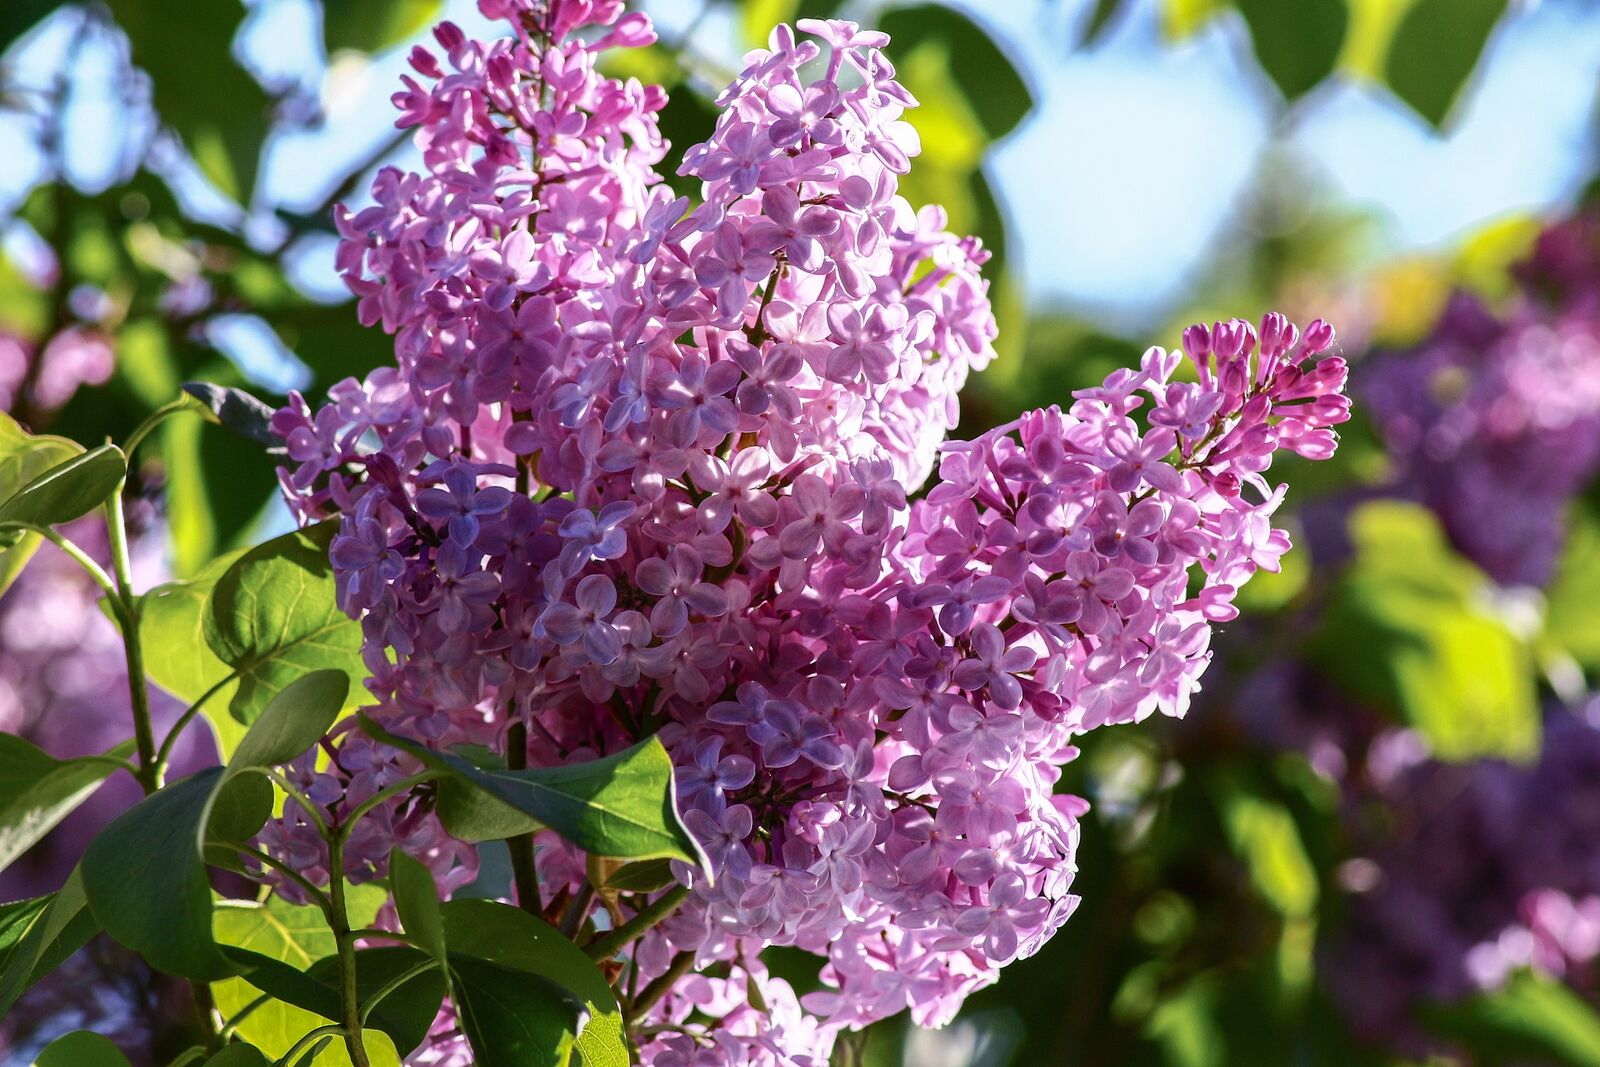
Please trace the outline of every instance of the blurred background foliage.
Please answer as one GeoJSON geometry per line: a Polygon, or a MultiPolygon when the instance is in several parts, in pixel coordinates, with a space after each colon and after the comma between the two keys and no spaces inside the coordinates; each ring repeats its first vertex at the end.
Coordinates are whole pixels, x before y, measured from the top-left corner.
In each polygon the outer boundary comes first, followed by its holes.
{"type": "MultiPolygon", "coordinates": [[[[1080,847],[1079,912],[1042,954],[1011,967],[950,1029],[929,1034],[892,1022],[841,1048],[836,1062],[885,1065],[1600,1064],[1600,723],[1589,695],[1600,665],[1600,360],[1564,359],[1531,386],[1531,410],[1574,407],[1570,421],[1540,427],[1511,470],[1493,457],[1397,443],[1397,430],[1461,408],[1477,381],[1529,383],[1498,364],[1559,328],[1565,344],[1600,350],[1600,304],[1573,275],[1600,262],[1599,228],[1547,248],[1552,220],[1588,209],[1600,13],[1580,0],[1020,0],[1016,4],[813,0],[661,0],[661,43],[617,62],[616,74],[664,84],[672,94],[661,125],[679,151],[709,132],[714,94],[775,21],[845,15],[890,31],[901,78],[918,98],[923,152],[902,188],[915,204],[936,202],[987,246],[1003,359],[968,387],[963,430],[982,429],[1096,381],[1192,320],[1280,309],[1336,321],[1361,399],[1337,464],[1285,467],[1298,552],[1250,586],[1189,719],[1092,739],[1062,785],[1092,800],[1080,847]],[[1568,108],[1582,129],[1556,148],[1559,170],[1420,242],[1403,214],[1341,186],[1326,143],[1383,156],[1402,129],[1415,154],[1472,143],[1471,121],[1491,86],[1521,123],[1499,132],[1498,152],[1544,159],[1523,143],[1545,118],[1535,86],[1488,77],[1497,59],[1559,38],[1590,44],[1549,55],[1550,84],[1588,87],[1568,108]],[[1241,145],[1201,128],[1174,140],[1130,125],[1109,143],[1073,134],[1075,120],[1113,114],[1162,70],[1196,78],[1195,108],[1211,107],[1213,81],[1260,132],[1241,145]],[[1555,517],[1547,573],[1508,579],[1463,531],[1543,508],[1555,517]],[[1072,286],[1096,271],[1137,280],[1115,308],[1072,286]],[[1162,242],[1162,205],[1206,220],[1202,239],[1162,242]],[[1309,136],[1354,99],[1365,117],[1339,142],[1309,136]],[[1130,195],[1073,200],[1074,183],[1103,172],[1130,195]],[[1139,272],[1092,256],[1153,245],[1164,250],[1139,272]],[[1563,291],[1551,295],[1521,267],[1543,255],[1563,291]],[[1500,324],[1475,334],[1451,315],[1500,324]],[[1235,173],[1224,194],[1206,182],[1235,173]]],[[[385,104],[409,47],[442,15],[483,26],[466,0],[5,0],[0,14],[0,400],[24,425],[90,442],[124,434],[190,378],[312,394],[388,359],[388,338],[359,326],[332,269],[331,205],[362,202],[376,167],[415,158],[385,104]]],[[[177,577],[281,524],[270,463],[250,445],[201,420],[170,420],[136,479],[170,526],[166,568],[177,577]]],[[[37,1001],[4,1022],[8,1064],[83,1021],[37,1001]]],[[[1482,151],[1424,196],[1446,201],[1507,162],[1482,151]]],[[[1395,158],[1395,184],[1422,180],[1395,158]]]]}

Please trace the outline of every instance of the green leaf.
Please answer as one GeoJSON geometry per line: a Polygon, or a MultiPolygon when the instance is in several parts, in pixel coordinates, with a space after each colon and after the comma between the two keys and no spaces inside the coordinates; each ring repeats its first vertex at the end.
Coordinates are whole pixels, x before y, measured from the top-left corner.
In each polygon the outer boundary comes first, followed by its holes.
{"type": "MultiPolygon", "coordinates": [[[[216,901],[213,933],[219,945],[245,950],[305,972],[318,960],[336,953],[337,945],[320,909],[312,905],[295,905],[275,896],[263,903],[216,901]]],[[[255,1008],[237,1025],[238,1034],[274,1058],[284,1055],[304,1033],[328,1021],[323,1017],[275,998],[255,1008]]],[[[347,916],[353,928],[370,928],[389,896],[377,883],[345,886],[347,916]]],[[[211,985],[217,1008],[227,1017],[235,1016],[258,998],[260,992],[243,978],[230,978],[211,985]]],[[[349,1064],[343,1042],[334,1042],[315,1062],[321,1067],[349,1064]]]]}
{"type": "Polygon", "coordinates": [[[1395,94],[1437,129],[1445,125],[1457,104],[1464,86],[1477,65],[1488,38],[1506,9],[1506,0],[1417,0],[1404,14],[1391,39],[1384,68],[1386,81],[1395,94]]]}
{"type": "Polygon", "coordinates": [[[243,771],[290,762],[317,744],[326,734],[345,705],[350,689],[349,679],[343,670],[328,669],[314,671],[290,682],[271,699],[245,735],[229,763],[225,779],[243,771]]]}
{"type": "Polygon", "coordinates": [[[47,896],[4,906],[0,920],[0,1017],[4,1015],[31,984],[54,969],[80,948],[99,930],[87,907],[80,870],[75,868],[60,891],[47,896]]]}
{"type": "Polygon", "coordinates": [[[1281,914],[1291,918],[1303,918],[1313,914],[1318,898],[1317,874],[1305,849],[1293,817],[1283,805],[1233,789],[1223,797],[1222,808],[1225,826],[1236,853],[1243,859],[1253,884],[1264,899],[1281,914]]]}
{"type": "Polygon", "coordinates": [[[1277,0],[1234,0],[1249,28],[1258,62],[1289,102],[1294,101],[1323,81],[1333,70],[1341,52],[1349,23],[1349,13],[1345,0],[1298,0],[1290,4],[1277,0]]]}
{"type": "Polygon", "coordinates": [[[579,764],[521,770],[482,770],[460,756],[438,753],[391,734],[363,716],[362,727],[374,737],[411,754],[430,767],[447,772],[440,791],[439,813],[449,833],[467,840],[496,839],[547,827],[591,854],[622,859],[676,858],[708,867],[699,845],[683,826],[677,810],[671,760],[657,738],[648,738],[622,752],[579,764]]]}
{"type": "MultiPolygon", "coordinates": [[[[312,1026],[342,1018],[337,956],[324,958],[305,969],[241,949],[230,948],[225,951],[251,985],[281,1001],[318,1017],[312,1026]]],[[[424,1041],[446,993],[446,978],[436,966],[407,980],[375,1006],[368,1018],[370,1027],[387,1035],[402,1054],[409,1053],[424,1041]]],[[[409,947],[380,947],[356,951],[357,999],[364,1004],[381,988],[429,960],[427,955],[409,947]]]]}
{"type": "Polygon", "coordinates": [[[325,48],[330,55],[342,49],[352,49],[364,52],[377,52],[404,41],[413,36],[437,19],[443,6],[442,0],[323,0],[325,48]]]}
{"type": "Polygon", "coordinates": [[[0,53],[5,51],[44,17],[60,6],[61,0],[9,0],[0,7],[0,53]]]}
{"type": "MultiPolygon", "coordinates": [[[[211,892],[202,861],[201,839],[224,779],[224,767],[206,769],[154,793],[107,825],[89,846],[82,860],[84,887],[94,917],[115,940],[140,953],[154,969],[206,982],[227,976],[237,971],[213,941],[211,892]]],[[[227,787],[240,803],[219,805],[225,810],[243,809],[252,813],[257,829],[270,814],[273,793],[264,778],[253,775],[232,780],[227,787]]],[[[230,820],[232,832],[252,820],[230,820]]]]}
{"type": "Polygon", "coordinates": [[[1575,1067],[1600,1067],[1600,1015],[1576,993],[1559,982],[1522,971],[1502,989],[1456,1005],[1433,1008],[1424,1012],[1425,1019],[1441,1034],[1463,1042],[1488,1062],[1537,1058],[1575,1067]]]}
{"type": "Polygon", "coordinates": [[[1078,48],[1093,46],[1106,32],[1124,6],[1124,0],[1097,0],[1090,16],[1086,22],[1078,42],[1078,48]]]}
{"type": "MultiPolygon", "coordinates": [[[[890,35],[889,55],[898,66],[921,50],[942,57],[951,85],[960,92],[985,138],[992,142],[1013,130],[1033,107],[1033,95],[1014,64],[984,28],[956,10],[941,4],[925,3],[892,8],[878,20],[879,28],[890,35]]],[[[924,87],[907,81],[908,88],[920,98],[924,87]]],[[[911,118],[920,128],[923,116],[914,112],[911,118]]]]}
{"type": "Polygon", "coordinates": [[[270,423],[274,411],[272,407],[245,390],[206,382],[186,382],[182,390],[196,402],[209,420],[218,425],[224,426],[245,439],[261,446],[270,453],[283,453],[285,443],[271,430],[270,423]]]}
{"type": "MultiPolygon", "coordinates": [[[[152,588],[141,597],[140,623],[147,673],[157,684],[183,701],[191,704],[234,672],[211,650],[204,637],[204,607],[218,579],[234,564],[243,551],[216,558],[191,579],[169,582],[152,588]]],[[[212,728],[223,761],[230,759],[246,729],[228,713],[229,703],[238,686],[229,683],[209,699],[202,713],[212,728]]]]}
{"type": "Polygon", "coordinates": [[[227,1046],[204,1062],[206,1067],[271,1067],[271,1063],[261,1051],[252,1045],[241,1043],[234,1043],[227,1046]]]}
{"type": "Polygon", "coordinates": [[[186,6],[181,17],[175,17],[167,0],[109,0],[112,13],[129,38],[133,62],[151,76],[152,101],[162,120],[176,131],[204,174],[225,194],[244,206],[250,201],[263,141],[268,131],[269,101],[260,84],[231,58],[232,44],[245,10],[237,0],[213,0],[186,6]]]}
{"type": "Polygon", "coordinates": [[[670,865],[670,861],[665,859],[654,859],[625,864],[607,877],[602,888],[611,892],[650,893],[665,888],[675,881],[670,865]]]}
{"type": "Polygon", "coordinates": [[[1590,671],[1600,671],[1600,622],[1595,613],[1595,592],[1600,589],[1600,526],[1591,515],[1580,513],[1574,516],[1556,572],[1547,592],[1545,638],[1590,671]]]}
{"type": "Polygon", "coordinates": [[[1515,760],[1533,758],[1539,748],[1540,720],[1530,643],[1494,613],[1491,583],[1474,567],[1451,550],[1431,513],[1418,506],[1392,500],[1362,505],[1350,518],[1355,556],[1325,612],[1322,626],[1307,647],[1311,658],[1355,696],[1392,710],[1422,735],[1438,758],[1449,760],[1497,757],[1515,760]]]}
{"type": "MultiPolygon", "coordinates": [[[[82,446],[66,438],[30,434],[4,412],[0,412],[0,488],[0,508],[21,488],[48,470],[84,452],[82,446]]],[[[38,533],[9,531],[0,535],[0,595],[4,594],[38,546],[42,538],[38,533]]]]}
{"type": "MultiPolygon", "coordinates": [[[[107,444],[54,465],[27,483],[20,490],[0,504],[0,527],[16,522],[37,527],[52,527],[80,517],[104,503],[117,488],[126,473],[126,460],[116,446],[107,444]]],[[[0,531],[0,545],[6,535],[0,531]]]]}
{"type": "Polygon", "coordinates": [[[423,949],[443,963],[445,959],[445,937],[440,916],[440,905],[433,877],[429,870],[397,846],[389,857],[389,878],[396,909],[404,931],[423,949]]]}
{"type": "Polygon", "coordinates": [[[339,610],[327,548],[338,526],[331,521],[270,540],[246,552],[217,581],[207,601],[203,621],[206,642],[219,659],[239,673],[239,686],[229,706],[234,719],[246,724],[253,722],[273,696],[296,678],[314,669],[339,669],[358,679],[367,675],[361,656],[361,626],[339,610]]]}
{"type": "Polygon", "coordinates": [[[590,1018],[578,1036],[577,1049],[585,1067],[625,1067],[629,1062],[620,1007],[604,976],[582,950],[553,927],[517,907],[486,900],[454,900],[441,906],[444,935],[453,955],[473,957],[512,971],[542,976],[584,1001],[590,1018]]]}
{"type": "Polygon", "coordinates": [[[89,1031],[75,1031],[56,1039],[40,1052],[34,1062],[35,1067],[129,1067],[129,1060],[109,1039],[89,1031]]]}
{"type": "MultiPolygon", "coordinates": [[[[0,733],[0,870],[4,870],[98,789],[99,784],[117,769],[116,764],[83,758],[59,760],[16,735],[0,733]]],[[[116,747],[106,755],[123,759],[134,749],[131,741],[116,747]]]]}
{"type": "Polygon", "coordinates": [[[478,959],[451,955],[452,986],[458,1018],[472,1048],[478,1067],[567,1067],[587,1017],[581,1002],[561,987],[538,976],[509,969],[478,959]]]}

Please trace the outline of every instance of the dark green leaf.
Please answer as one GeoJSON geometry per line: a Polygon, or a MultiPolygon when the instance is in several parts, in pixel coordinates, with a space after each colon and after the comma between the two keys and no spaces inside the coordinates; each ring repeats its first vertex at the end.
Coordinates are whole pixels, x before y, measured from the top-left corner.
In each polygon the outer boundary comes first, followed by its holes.
{"type": "Polygon", "coordinates": [[[201,838],[214,803],[228,813],[230,838],[254,820],[257,830],[270,813],[272,793],[264,778],[253,775],[235,779],[222,789],[224,767],[209,768],[151,795],[107,825],[87,848],[82,863],[84,889],[96,920],[117,941],[141,954],[155,969],[205,982],[225,977],[237,970],[213,941],[211,893],[201,855],[201,838]],[[219,790],[231,796],[217,803],[219,790]],[[246,817],[232,817],[234,811],[251,813],[246,817]]]}
{"type": "Polygon", "coordinates": [[[501,771],[480,769],[458,755],[437,753],[390,733],[363,717],[363,728],[380,740],[407,751],[431,767],[448,772],[441,787],[440,815],[450,833],[468,840],[499,839],[546,826],[593,855],[624,859],[675,858],[706,866],[704,853],[682,824],[676,804],[671,760],[658,740],[652,736],[622,752],[580,764],[501,771]]]}
{"type": "Polygon", "coordinates": [[[422,948],[443,963],[445,957],[445,937],[440,916],[440,905],[433,877],[429,870],[397,846],[389,856],[389,878],[396,909],[404,931],[422,948]]]}
{"type": "Polygon", "coordinates": [[[107,444],[57,464],[31,480],[22,489],[0,504],[0,527],[10,523],[20,523],[37,527],[51,527],[80,517],[104,503],[116,489],[126,473],[125,457],[116,446],[107,444]]]}
{"type": "Polygon", "coordinates": [[[1103,36],[1124,6],[1124,0],[1097,0],[1079,39],[1078,46],[1082,48],[1092,46],[1103,36]]]}
{"type": "Polygon", "coordinates": [[[179,18],[166,0],[109,0],[114,17],[129,38],[133,62],[149,75],[153,84],[153,103],[162,120],[177,132],[197,164],[225,195],[244,205],[249,203],[268,123],[269,102],[263,89],[232,57],[232,43],[245,11],[237,0],[211,0],[185,6],[179,18]]]}
{"type": "Polygon", "coordinates": [[[442,0],[323,0],[325,45],[329,55],[341,49],[353,49],[365,52],[376,52],[406,40],[434,21],[442,8],[442,0]]]}
{"type": "Polygon", "coordinates": [[[538,975],[573,993],[586,1003],[589,1020],[578,1037],[577,1048],[585,1067],[625,1067],[629,1061],[623,1034],[623,1021],[616,997],[597,967],[580,948],[550,925],[516,907],[486,900],[454,900],[442,906],[445,939],[454,954],[484,960],[512,971],[538,975]]]}
{"type": "Polygon", "coordinates": [[[234,1043],[225,1047],[205,1062],[205,1067],[270,1067],[271,1061],[258,1049],[251,1045],[242,1043],[234,1043]]]}
{"type": "Polygon", "coordinates": [[[124,1054],[109,1039],[89,1031],[76,1031],[58,1038],[40,1052],[34,1062],[34,1067],[129,1067],[129,1062],[124,1054]]]}
{"type": "Polygon", "coordinates": [[[342,670],[352,677],[365,677],[360,625],[339,610],[327,549],[337,527],[336,521],[296,531],[260,544],[239,558],[216,583],[207,602],[203,623],[206,642],[215,654],[239,674],[239,687],[229,706],[238,722],[252,723],[275,694],[306,672],[327,668],[342,670]]]}
{"type": "Polygon", "coordinates": [[[211,420],[274,454],[284,452],[284,441],[271,431],[270,422],[274,409],[245,390],[206,382],[188,382],[183,385],[184,392],[200,404],[211,420]]]}
{"type": "Polygon", "coordinates": [[[292,681],[273,696],[241,741],[228,766],[228,776],[250,769],[286,763],[301,755],[323,738],[345,705],[350,689],[348,676],[341,670],[315,670],[292,681]]]}
{"type": "Polygon", "coordinates": [[[45,16],[60,6],[61,0],[9,0],[0,6],[0,54],[6,50],[45,16]]]}
{"type": "Polygon", "coordinates": [[[1395,94],[1437,129],[1450,117],[1464,87],[1477,64],[1490,35],[1506,8],[1506,0],[1418,0],[1406,10],[1390,41],[1384,68],[1386,81],[1395,94]]]}
{"type": "Polygon", "coordinates": [[[961,92],[987,139],[996,140],[1013,130],[1033,107],[1032,94],[1013,63],[984,28],[956,10],[941,4],[926,3],[893,8],[878,20],[880,29],[892,36],[888,52],[898,67],[918,51],[929,50],[943,59],[955,87],[961,92]]]}
{"type": "MultiPolygon", "coordinates": [[[[0,733],[0,871],[6,868],[90,796],[104,779],[117,769],[114,763],[88,759],[58,760],[18,736],[0,733]]],[[[134,748],[129,741],[106,755],[124,759],[134,748]]]]}
{"type": "Polygon", "coordinates": [[[587,1014],[581,1002],[561,987],[538,976],[509,969],[482,960],[451,955],[454,998],[461,1025],[473,1049],[478,1067],[567,1067],[587,1014]]]}
{"type": "Polygon", "coordinates": [[[4,1015],[31,984],[51,971],[85,944],[99,930],[86,905],[80,870],[74,869],[64,886],[55,894],[6,906],[6,919],[0,923],[0,1017],[4,1015]]]}
{"type": "Polygon", "coordinates": [[[1502,990],[1480,996],[1460,1004],[1428,1010],[1424,1016],[1436,1031],[1466,1044],[1489,1062],[1551,1059],[1570,1067],[1600,1067],[1600,1017],[1589,1004],[1562,983],[1523,972],[1515,976],[1502,990]]]}
{"type": "Polygon", "coordinates": [[[1292,4],[1278,0],[1234,0],[1249,28],[1258,62],[1287,100],[1292,102],[1322,82],[1333,70],[1342,48],[1349,22],[1349,13],[1345,0],[1296,0],[1292,4]]]}
{"type": "Polygon", "coordinates": [[[671,870],[670,861],[665,859],[653,859],[626,864],[606,878],[603,888],[614,892],[635,893],[651,893],[671,885],[675,880],[671,870]]]}

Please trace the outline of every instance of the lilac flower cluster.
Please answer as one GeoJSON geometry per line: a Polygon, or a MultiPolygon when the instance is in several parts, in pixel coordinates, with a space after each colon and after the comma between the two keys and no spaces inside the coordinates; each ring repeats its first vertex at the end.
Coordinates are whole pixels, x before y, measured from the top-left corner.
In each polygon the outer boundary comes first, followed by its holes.
{"type": "Polygon", "coordinates": [[[1523,285],[1507,314],[1497,319],[1475,296],[1456,294],[1431,336],[1414,350],[1381,356],[1365,374],[1361,392],[1396,463],[1399,486],[1435,511],[1456,547],[1502,584],[1543,585],[1550,577],[1563,540],[1563,514],[1570,499],[1600,471],[1600,235],[1594,221],[1582,216],[1546,230],[1529,260],[1517,270],[1523,285]]]}
{"type": "MultiPolygon", "coordinates": [[[[1034,951],[1069,917],[1080,799],[1053,794],[1077,733],[1184,710],[1206,664],[1212,623],[1232,618],[1235,590],[1290,546],[1271,518],[1283,496],[1262,477],[1278,448],[1325,459],[1349,410],[1331,328],[1316,321],[1303,333],[1280,316],[1191,328],[1183,338],[1196,380],[1176,380],[1184,354],[1157,349],[1061,408],[1032,412],[973,441],[944,444],[966,374],[991,359],[994,329],[976,240],[949,235],[937,207],[914,212],[896,188],[918,146],[882,35],[834,20],[779,27],[719,98],[716,132],[682,158],[704,193],[695,207],[658,186],[660,90],[601,76],[598,53],[653,40],[648,21],[616,0],[479,0],[515,34],[486,44],[441,25],[443,60],[419,48],[398,105],[425,152],[426,174],[381,173],[371,209],[340,215],[340,264],[367,320],[396,334],[396,365],[339,385],[318,411],[297,396],[274,419],[292,460],[282,479],[303,517],[340,516],[331,552],[343,608],[362,619],[377,717],[430,745],[505,744],[508,723],[525,724],[531,765],[583,760],[657,733],[679,766],[679,802],[717,877],[679,866],[689,902],[635,946],[630,962],[643,985],[689,957],[695,970],[638,1018],[651,1064],[823,1064],[836,1033],[909,1008],[921,1024],[941,1023],[1006,963],[1034,951]],[[824,958],[822,991],[801,999],[758,960],[769,945],[796,946],[824,958]],[[910,503],[937,460],[938,483],[910,503]]],[[[474,860],[420,809],[396,807],[350,873],[367,875],[392,840],[425,857],[447,890],[471,878],[474,860]]],[[[403,757],[343,733],[332,764],[306,781],[320,803],[349,806],[408,769],[403,757]]],[[[267,846],[318,878],[324,857],[305,827],[286,821],[268,831],[267,846]]],[[[554,846],[538,860],[547,895],[577,888],[584,857],[554,846]]],[[[449,1062],[443,1034],[427,1062],[449,1062]]]]}
{"type": "Polygon", "coordinates": [[[1324,974],[1355,1029],[1421,1054],[1432,1044],[1412,1014],[1418,1003],[1456,1000],[1482,989],[1496,989],[1515,970],[1526,967],[1561,978],[1592,995],[1600,990],[1593,964],[1600,947],[1600,856],[1592,845],[1600,833],[1600,697],[1577,709],[1556,708],[1546,717],[1544,753],[1536,765],[1519,766],[1496,761],[1450,765],[1426,759],[1415,739],[1400,731],[1378,738],[1367,761],[1370,786],[1357,800],[1356,845],[1368,854],[1346,866],[1344,881],[1352,891],[1348,927],[1324,949],[1324,974]]]}

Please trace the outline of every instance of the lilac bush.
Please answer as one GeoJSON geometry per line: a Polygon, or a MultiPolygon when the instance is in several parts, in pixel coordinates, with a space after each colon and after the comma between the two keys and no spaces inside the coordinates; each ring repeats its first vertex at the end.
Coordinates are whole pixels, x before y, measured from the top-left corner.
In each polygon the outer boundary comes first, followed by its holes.
{"type": "MultiPolygon", "coordinates": [[[[684,152],[679,173],[702,182],[697,204],[660,185],[662,91],[600,73],[603,52],[653,42],[649,20],[615,2],[479,1],[513,36],[483,43],[444,23],[394,100],[424,153],[424,173],[381,172],[370,209],[339,213],[339,262],[365,321],[395,334],[395,365],[338,385],[320,408],[297,396],[272,421],[289,448],[283,484],[302,519],[338,518],[331,553],[342,608],[361,619],[374,720],[429,747],[488,746],[513,768],[583,762],[656,734],[677,763],[677,801],[709,861],[673,864],[673,888],[610,898],[591,921],[595,862],[544,832],[533,879],[519,871],[518,902],[581,928],[656,925],[608,957],[646,1063],[825,1063],[836,1034],[907,1009],[919,1024],[941,1024],[1008,962],[1034,952],[1073,912],[1074,851],[1085,802],[1054,790],[1081,732],[1186,710],[1238,588],[1290,547],[1272,518],[1284,495],[1263,477],[1278,449],[1323,460],[1349,410],[1332,329],[1318,320],[1302,331],[1278,315],[1189,329],[1180,352],[1157,348],[1062,408],[1034,411],[969,441],[947,442],[965,377],[990,361],[995,333],[978,241],[949,234],[938,206],[914,211],[896,189],[919,145],[881,35],[838,20],[780,26],[719,97],[715,134],[684,152]],[[766,946],[794,946],[820,957],[822,990],[800,997],[760,961],[766,946]]],[[[403,790],[383,800],[354,832],[339,873],[308,816],[293,806],[261,835],[269,852],[313,883],[378,876],[394,843],[427,863],[447,894],[478,877],[477,850],[445,833],[426,796],[403,790]]],[[[336,820],[417,770],[410,754],[345,728],[297,781],[336,820]]],[[[448,1062],[464,1044],[447,1011],[419,1062],[448,1062]]]]}

